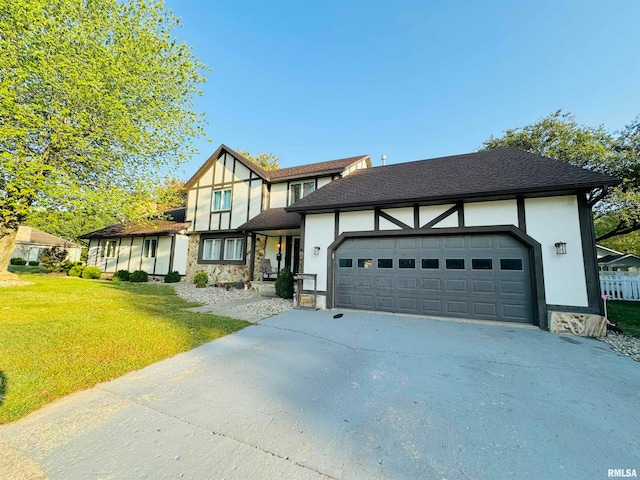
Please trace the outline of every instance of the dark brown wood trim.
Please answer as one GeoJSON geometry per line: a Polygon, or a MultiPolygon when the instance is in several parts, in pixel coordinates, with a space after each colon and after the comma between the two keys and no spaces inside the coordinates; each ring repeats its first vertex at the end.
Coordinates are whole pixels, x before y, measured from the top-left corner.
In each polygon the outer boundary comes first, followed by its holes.
{"type": "Polygon", "coordinates": [[[340,233],[340,214],[339,212],[335,212],[334,217],[334,239],[337,238],[340,233]]]}
{"type": "Polygon", "coordinates": [[[131,237],[131,240],[129,250],[129,255],[127,263],[127,271],[130,271],[131,259],[133,247],[134,239],[134,237],[131,237]]]}
{"type": "Polygon", "coordinates": [[[289,181],[287,181],[286,200],[285,205],[288,207],[290,204],[290,186],[291,182],[289,181]]]}
{"type": "Polygon", "coordinates": [[[420,227],[420,220],[419,205],[414,205],[413,208],[413,214],[414,224],[413,228],[415,229],[419,229],[420,227]]]}
{"type": "Polygon", "coordinates": [[[249,220],[250,216],[251,197],[252,189],[252,185],[250,181],[248,185],[248,190],[246,199],[247,205],[245,221],[241,223],[244,223],[249,220]]]}
{"type": "Polygon", "coordinates": [[[578,206],[578,212],[581,236],[581,243],[588,302],[588,307],[592,312],[602,315],[604,312],[604,306],[600,291],[599,274],[597,262],[597,254],[592,211],[588,204],[586,196],[586,192],[582,192],[577,196],[578,206]]]}
{"type": "Polygon", "coordinates": [[[379,212],[379,216],[396,225],[406,230],[410,230],[414,229],[412,227],[384,212],[384,211],[380,210],[379,212]]]}
{"type": "Polygon", "coordinates": [[[546,307],[548,312],[552,312],[552,311],[572,313],[585,314],[593,314],[599,315],[603,314],[596,309],[592,307],[571,306],[563,305],[559,305],[547,304],[546,307]]]}
{"type": "Polygon", "coordinates": [[[199,193],[199,190],[196,190],[195,200],[194,209],[194,216],[193,221],[191,226],[192,230],[192,231],[196,231],[196,226],[198,214],[199,193]]]}
{"type": "Polygon", "coordinates": [[[267,208],[270,208],[271,194],[270,196],[271,184],[267,183],[263,183],[263,197],[261,200],[261,212],[265,210],[264,205],[266,199],[267,208]]]}
{"type": "Polygon", "coordinates": [[[120,250],[122,241],[122,237],[121,236],[118,240],[118,244],[116,258],[115,270],[117,271],[118,267],[119,260],[120,256],[120,250]]]}
{"type": "Polygon", "coordinates": [[[293,272],[293,269],[291,264],[292,256],[292,246],[293,242],[292,240],[292,236],[289,235],[285,237],[285,260],[284,264],[285,268],[289,268],[289,270],[293,272]]]}
{"type": "Polygon", "coordinates": [[[428,229],[433,227],[446,218],[450,216],[457,211],[458,208],[456,204],[450,208],[427,223],[420,228],[424,229],[428,229]]]}
{"type": "Polygon", "coordinates": [[[458,215],[458,227],[464,227],[465,225],[464,210],[464,203],[461,201],[457,201],[456,204],[458,215]]]}
{"type": "Polygon", "coordinates": [[[545,294],[541,244],[515,226],[500,225],[502,226],[448,227],[433,229],[389,230],[378,231],[344,232],[327,248],[327,308],[333,308],[334,289],[333,278],[334,273],[333,258],[338,247],[346,240],[350,238],[420,236],[441,236],[487,234],[508,234],[530,249],[532,280],[532,293],[534,297],[534,324],[544,329],[548,328],[547,310],[545,294]]]}
{"type": "Polygon", "coordinates": [[[299,265],[300,273],[304,273],[304,259],[305,255],[304,252],[305,240],[306,242],[305,235],[305,231],[306,215],[301,213],[300,237],[300,254],[299,265]]]}
{"type": "Polygon", "coordinates": [[[521,230],[525,232],[527,231],[526,226],[526,214],[524,197],[520,195],[517,198],[517,209],[518,221],[518,225],[521,230]]]}
{"type": "Polygon", "coordinates": [[[156,274],[157,260],[158,255],[160,246],[160,238],[159,236],[155,238],[157,242],[155,255],[154,258],[153,272],[154,276],[156,274]]]}
{"type": "Polygon", "coordinates": [[[170,254],[169,260],[168,271],[167,273],[171,273],[173,270],[173,263],[175,252],[176,235],[172,235],[171,237],[170,254]]]}
{"type": "Polygon", "coordinates": [[[222,178],[222,182],[223,184],[225,183],[226,171],[227,171],[226,166],[228,156],[227,153],[224,153],[223,166],[222,178]]]}
{"type": "Polygon", "coordinates": [[[256,233],[251,233],[250,237],[251,239],[251,246],[250,263],[249,280],[252,281],[254,280],[255,261],[256,255],[256,233]]]}
{"type": "Polygon", "coordinates": [[[380,209],[379,208],[375,208],[374,211],[374,231],[379,231],[380,229],[379,221],[379,217],[380,209]]]}

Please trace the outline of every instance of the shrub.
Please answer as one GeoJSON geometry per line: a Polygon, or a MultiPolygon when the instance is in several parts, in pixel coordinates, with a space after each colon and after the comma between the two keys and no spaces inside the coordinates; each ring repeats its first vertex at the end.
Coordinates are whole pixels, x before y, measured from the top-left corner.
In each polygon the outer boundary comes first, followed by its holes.
{"type": "Polygon", "coordinates": [[[149,281],[149,277],[146,271],[138,270],[133,272],[129,275],[129,280],[130,282],[139,283],[144,283],[149,281]]]}
{"type": "Polygon", "coordinates": [[[28,262],[29,266],[37,266],[39,265],[39,261],[30,261],[28,262]]]}
{"type": "Polygon", "coordinates": [[[209,280],[208,276],[206,272],[199,272],[194,275],[193,279],[195,284],[196,284],[196,288],[202,288],[206,287],[209,280]]]}
{"type": "Polygon", "coordinates": [[[62,267],[62,271],[68,274],[69,271],[74,267],[79,266],[83,268],[84,268],[84,264],[82,261],[78,261],[74,262],[68,260],[63,263],[62,267]]]}
{"type": "Polygon", "coordinates": [[[130,281],[130,272],[127,270],[118,270],[113,276],[112,280],[115,281],[130,281]]]}
{"type": "Polygon", "coordinates": [[[67,273],[68,276],[77,277],[81,277],[85,268],[83,265],[74,265],[67,273]]]}
{"type": "Polygon", "coordinates": [[[90,267],[85,267],[80,276],[84,279],[100,279],[101,277],[102,272],[101,271],[98,267],[94,266],[88,266],[90,267]]]}
{"type": "Polygon", "coordinates": [[[177,272],[179,271],[173,271],[164,276],[164,283],[176,283],[180,282],[181,278],[181,275],[177,272]]]}
{"type": "Polygon", "coordinates": [[[65,260],[67,259],[68,253],[65,249],[57,246],[50,247],[52,248],[42,250],[40,254],[40,262],[43,268],[51,272],[61,272],[66,265],[65,260]]]}
{"type": "Polygon", "coordinates": [[[294,283],[293,273],[287,268],[283,268],[278,275],[275,284],[276,293],[279,297],[288,299],[293,298],[293,281],[294,283]]]}
{"type": "Polygon", "coordinates": [[[15,257],[10,259],[10,264],[13,265],[26,265],[27,261],[24,259],[19,257],[15,257]]]}

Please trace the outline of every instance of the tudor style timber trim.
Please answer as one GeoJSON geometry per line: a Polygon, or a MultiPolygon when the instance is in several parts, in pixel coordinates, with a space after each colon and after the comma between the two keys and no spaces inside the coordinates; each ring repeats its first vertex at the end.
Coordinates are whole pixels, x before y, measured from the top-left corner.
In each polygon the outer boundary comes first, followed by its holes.
{"type": "Polygon", "coordinates": [[[597,262],[597,256],[594,227],[592,215],[592,211],[588,204],[586,192],[581,192],[577,195],[578,207],[578,215],[581,235],[582,253],[587,292],[589,313],[603,314],[604,306],[603,301],[600,295],[599,274],[597,262]]]}

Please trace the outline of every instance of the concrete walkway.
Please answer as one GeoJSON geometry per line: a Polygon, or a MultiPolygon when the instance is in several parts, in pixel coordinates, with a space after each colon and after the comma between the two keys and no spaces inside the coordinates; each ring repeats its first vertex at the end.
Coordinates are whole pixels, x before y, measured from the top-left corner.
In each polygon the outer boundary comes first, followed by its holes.
{"type": "Polygon", "coordinates": [[[332,318],[336,312],[291,310],[228,336],[87,391],[68,396],[19,421],[0,428],[0,479],[45,476],[55,479],[143,478],[236,479],[606,479],[609,469],[640,469],[640,371],[638,363],[613,353],[606,344],[590,339],[555,335],[538,330],[352,312],[339,319],[332,318]]]}

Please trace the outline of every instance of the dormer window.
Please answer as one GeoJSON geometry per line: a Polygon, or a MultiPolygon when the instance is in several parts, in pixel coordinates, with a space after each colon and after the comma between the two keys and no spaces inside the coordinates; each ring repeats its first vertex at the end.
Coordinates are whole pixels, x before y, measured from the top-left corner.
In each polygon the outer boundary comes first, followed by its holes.
{"type": "Polygon", "coordinates": [[[315,181],[309,181],[305,182],[293,183],[290,186],[290,204],[294,203],[313,192],[315,189],[315,181]]]}
{"type": "Polygon", "coordinates": [[[213,192],[213,197],[212,201],[213,203],[212,207],[212,211],[216,211],[231,210],[231,188],[226,190],[219,190],[213,192]]]}

